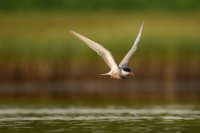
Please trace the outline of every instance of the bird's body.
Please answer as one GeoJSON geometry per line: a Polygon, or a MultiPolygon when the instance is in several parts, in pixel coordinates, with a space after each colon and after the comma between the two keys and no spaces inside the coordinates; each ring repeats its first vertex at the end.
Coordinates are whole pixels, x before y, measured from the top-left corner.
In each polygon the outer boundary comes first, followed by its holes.
{"type": "Polygon", "coordinates": [[[123,79],[125,77],[122,73],[122,70],[119,68],[115,69],[111,69],[110,72],[109,72],[105,74],[100,74],[103,75],[109,75],[112,77],[110,78],[123,79]]]}
{"type": "Polygon", "coordinates": [[[84,42],[92,49],[98,54],[102,57],[111,70],[108,73],[104,74],[100,74],[103,75],[109,75],[112,77],[110,78],[122,79],[126,77],[128,75],[134,75],[131,71],[127,66],[130,59],[134,52],[136,51],[138,43],[139,43],[140,37],[142,33],[144,22],[143,22],[140,28],[139,34],[138,35],[135,41],[135,42],[130,50],[126,55],[119,65],[118,67],[116,63],[117,62],[115,62],[111,52],[105,48],[101,45],[79,34],[73,31],[70,31],[72,34],[84,42]]]}

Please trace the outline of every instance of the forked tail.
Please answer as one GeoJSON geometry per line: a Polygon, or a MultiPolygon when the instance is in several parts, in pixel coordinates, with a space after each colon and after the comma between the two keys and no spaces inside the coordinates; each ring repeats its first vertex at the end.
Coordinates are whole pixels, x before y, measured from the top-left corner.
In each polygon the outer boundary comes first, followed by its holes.
{"type": "Polygon", "coordinates": [[[112,75],[110,73],[112,72],[108,72],[109,73],[101,74],[99,75],[112,75]]]}
{"type": "Polygon", "coordinates": [[[99,75],[110,75],[109,72],[108,73],[102,74],[99,75]]]}

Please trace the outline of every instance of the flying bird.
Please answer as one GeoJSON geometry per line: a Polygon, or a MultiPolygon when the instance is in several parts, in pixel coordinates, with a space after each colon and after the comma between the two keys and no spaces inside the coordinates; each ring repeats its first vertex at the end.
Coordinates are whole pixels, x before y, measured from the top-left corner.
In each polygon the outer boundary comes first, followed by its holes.
{"type": "Polygon", "coordinates": [[[72,34],[81,40],[86,44],[99,55],[102,57],[111,70],[107,73],[103,74],[100,75],[109,75],[112,77],[110,78],[123,79],[127,76],[130,75],[134,75],[134,74],[131,70],[131,69],[127,67],[129,61],[131,57],[136,50],[142,33],[144,22],[142,22],[139,32],[139,33],[132,47],[128,53],[126,55],[118,66],[117,65],[113,57],[111,52],[101,45],[87,38],[80,34],[73,31],[69,30],[71,34],[72,34]]]}

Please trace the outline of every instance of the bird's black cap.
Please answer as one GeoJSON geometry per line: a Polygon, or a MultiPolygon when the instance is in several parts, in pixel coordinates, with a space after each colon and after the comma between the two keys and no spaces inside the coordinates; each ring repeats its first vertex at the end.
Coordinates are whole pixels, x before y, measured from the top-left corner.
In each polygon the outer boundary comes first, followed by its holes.
{"type": "Polygon", "coordinates": [[[123,70],[127,72],[131,72],[131,69],[129,68],[123,68],[123,70]]]}

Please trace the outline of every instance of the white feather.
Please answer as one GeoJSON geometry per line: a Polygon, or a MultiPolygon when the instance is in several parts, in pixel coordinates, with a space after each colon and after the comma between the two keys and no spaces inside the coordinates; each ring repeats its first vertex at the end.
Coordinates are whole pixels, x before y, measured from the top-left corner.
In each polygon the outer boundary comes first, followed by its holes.
{"type": "Polygon", "coordinates": [[[134,52],[136,51],[138,44],[139,43],[143,28],[144,22],[142,22],[142,25],[141,25],[139,33],[131,49],[130,50],[123,59],[119,65],[120,68],[124,68],[127,67],[129,61],[134,52]]]}
{"type": "Polygon", "coordinates": [[[82,35],[79,34],[75,32],[70,30],[70,31],[73,35],[77,37],[84,42],[92,49],[98,54],[102,57],[109,67],[111,69],[118,69],[118,67],[115,61],[114,60],[114,59],[111,52],[105,48],[101,45],[87,38],[82,35]]]}

